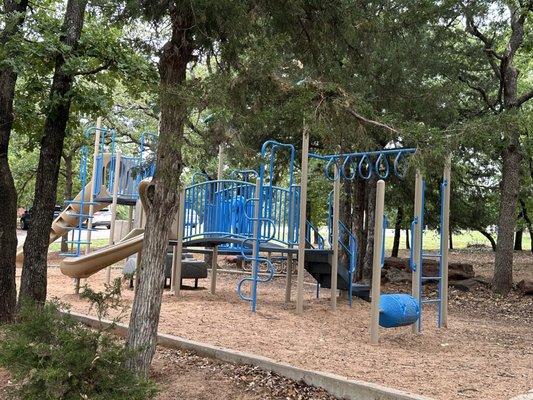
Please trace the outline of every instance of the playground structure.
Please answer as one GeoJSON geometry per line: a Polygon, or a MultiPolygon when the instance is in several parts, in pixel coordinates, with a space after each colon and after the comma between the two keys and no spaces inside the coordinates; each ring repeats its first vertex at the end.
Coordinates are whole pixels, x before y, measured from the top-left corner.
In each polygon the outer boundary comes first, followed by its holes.
{"type": "MultiPolygon", "coordinates": [[[[422,305],[432,303],[439,307],[437,325],[442,328],[447,322],[447,238],[449,199],[449,159],[441,188],[441,250],[435,254],[423,254],[425,182],[419,172],[416,176],[415,211],[411,228],[412,244],[410,263],[413,278],[411,294],[380,294],[380,272],[384,258],[384,234],[387,223],[383,212],[385,180],[393,175],[404,179],[403,164],[417,149],[395,148],[366,152],[324,155],[309,152],[309,136],[304,134],[302,150],[301,183],[296,185],[294,177],[296,153],[293,145],[269,141],[262,144],[260,169],[231,171],[230,179],[223,179],[223,148],[220,152],[217,180],[211,180],[203,174],[195,174],[191,184],[180,192],[180,207],[171,231],[169,243],[172,247],[171,291],[179,296],[184,249],[212,248],[211,294],[216,292],[217,258],[219,254],[238,254],[252,265],[251,275],[243,278],[236,287],[240,298],[250,303],[252,312],[256,310],[259,284],[269,282],[275,274],[270,254],[278,254],[287,261],[285,301],[291,301],[293,263],[297,263],[296,313],[303,313],[303,290],[304,270],[317,281],[317,295],[320,288],[329,288],[331,292],[331,309],[336,310],[339,291],[345,292],[350,306],[354,295],[372,302],[371,336],[373,344],[378,342],[378,326],[389,327],[412,325],[415,332],[421,331],[422,305]],[[357,267],[358,246],[356,237],[339,217],[341,179],[378,179],[377,192],[372,285],[353,282],[357,267]],[[332,182],[333,189],[328,198],[328,234],[325,238],[306,218],[307,172],[310,159],[323,163],[326,177],[332,182]],[[289,157],[288,174],[284,187],[275,184],[274,169],[276,157],[283,150],[289,157]],[[423,257],[433,257],[439,260],[439,276],[423,276],[423,257]],[[433,299],[422,298],[423,284],[435,280],[439,285],[438,296],[433,299]]],[[[91,180],[87,180],[88,148],[84,147],[80,175],[82,190],[54,222],[50,237],[52,242],[72,230],[73,239],[68,241],[71,251],[61,263],[61,272],[78,280],[87,277],[108,266],[107,281],[110,277],[110,265],[140,252],[144,235],[143,223],[147,192],[155,167],[147,161],[144,134],[138,156],[124,156],[116,148],[113,132],[101,127],[100,121],[96,127],[86,129],[86,135],[95,134],[95,147],[91,180]],[[109,247],[90,252],[91,221],[95,212],[111,205],[112,219],[109,247]],[[115,244],[114,233],[117,203],[130,206],[129,233],[115,244]],[[87,239],[82,241],[81,234],[85,220],[88,228],[87,239]],[[86,244],[86,254],[81,254],[81,244],[86,244]],[[135,207],[135,228],[131,223],[135,207]]]]}

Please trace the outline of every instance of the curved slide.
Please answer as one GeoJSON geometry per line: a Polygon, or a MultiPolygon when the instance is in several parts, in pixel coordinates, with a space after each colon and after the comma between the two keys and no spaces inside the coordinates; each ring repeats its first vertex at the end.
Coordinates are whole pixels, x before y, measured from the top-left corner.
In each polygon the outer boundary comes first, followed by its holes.
{"type": "MultiPolygon", "coordinates": [[[[82,211],[79,203],[82,201],[82,194],[84,194],[84,202],[86,203],[90,201],[90,193],[92,181],[89,181],[84,190],[79,193],[74,199],[61,213],[53,222],[51,227],[49,243],[51,244],[74,228],[78,226],[80,213],[85,215],[89,214],[89,205],[85,204],[82,211]]],[[[95,213],[109,206],[111,203],[103,202],[94,205],[93,210],[95,213]]],[[[23,261],[23,246],[20,246],[17,251],[17,256],[16,261],[21,264],[23,261]]]]}
{"type": "MultiPolygon", "coordinates": [[[[79,257],[71,258],[64,258],[60,264],[60,269],[63,274],[73,278],[86,278],[108,266],[139,252],[142,248],[144,236],[144,229],[138,228],[128,233],[119,243],[100,249],[79,257]]],[[[142,205],[146,212],[146,207],[149,202],[147,193],[151,181],[147,179],[140,182],[139,187],[139,193],[142,205]]]]}
{"type": "Polygon", "coordinates": [[[137,228],[133,230],[117,244],[101,249],[97,250],[86,255],[74,258],[66,258],[61,261],[60,265],[60,269],[63,274],[73,278],[86,278],[106,267],[130,256],[138,252],[142,249],[142,243],[144,236],[144,229],[137,228]]]}

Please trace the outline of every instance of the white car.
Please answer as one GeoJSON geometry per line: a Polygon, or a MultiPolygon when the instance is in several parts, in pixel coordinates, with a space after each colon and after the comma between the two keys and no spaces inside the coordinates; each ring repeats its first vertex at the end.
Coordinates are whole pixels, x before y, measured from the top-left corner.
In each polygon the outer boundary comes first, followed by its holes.
{"type": "Polygon", "coordinates": [[[111,225],[111,213],[109,210],[105,209],[98,212],[94,213],[93,220],[92,224],[93,228],[100,227],[102,226],[108,228],[106,229],[110,229],[111,225]]]}

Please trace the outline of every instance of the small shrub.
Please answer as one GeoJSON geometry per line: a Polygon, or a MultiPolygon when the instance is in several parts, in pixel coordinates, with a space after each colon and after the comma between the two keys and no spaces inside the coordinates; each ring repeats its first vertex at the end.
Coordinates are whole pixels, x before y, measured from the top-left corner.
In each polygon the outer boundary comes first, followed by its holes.
{"type": "Polygon", "coordinates": [[[22,400],[81,400],[139,400],[151,398],[155,393],[155,386],[152,382],[137,375],[124,366],[129,353],[120,342],[107,332],[92,330],[77,322],[72,318],[59,312],[61,305],[54,301],[40,307],[30,304],[22,305],[16,322],[3,328],[3,339],[0,343],[0,365],[11,372],[15,382],[14,396],[22,400]]]}

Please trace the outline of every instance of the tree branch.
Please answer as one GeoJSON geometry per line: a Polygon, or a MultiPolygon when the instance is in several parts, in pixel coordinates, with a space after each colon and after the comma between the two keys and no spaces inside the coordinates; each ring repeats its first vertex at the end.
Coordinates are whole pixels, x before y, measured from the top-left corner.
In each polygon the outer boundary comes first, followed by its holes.
{"type": "Polygon", "coordinates": [[[80,76],[92,75],[107,69],[115,62],[112,61],[107,61],[107,62],[93,69],[84,71],[78,71],[73,75],[80,76]]]}
{"type": "Polygon", "coordinates": [[[369,125],[383,129],[391,132],[396,134],[400,134],[400,132],[394,128],[381,122],[369,119],[361,115],[354,110],[349,107],[345,106],[343,108],[351,115],[364,124],[369,125]]]}
{"type": "Polygon", "coordinates": [[[459,75],[458,79],[462,82],[466,84],[469,88],[479,93],[482,99],[486,104],[493,112],[497,113],[499,111],[494,107],[499,103],[496,101],[491,101],[486,91],[482,88],[478,86],[476,86],[469,82],[465,77],[459,75]]]}
{"type": "Polygon", "coordinates": [[[533,98],[533,89],[529,90],[531,91],[525,93],[517,99],[517,103],[516,106],[518,107],[532,98],[533,98]]]}
{"type": "Polygon", "coordinates": [[[475,23],[472,16],[466,16],[466,31],[480,40],[484,45],[484,51],[487,57],[489,63],[496,77],[501,80],[501,73],[500,68],[498,64],[495,59],[502,60],[503,56],[499,54],[492,48],[493,40],[484,35],[478,28],[475,23]]]}

